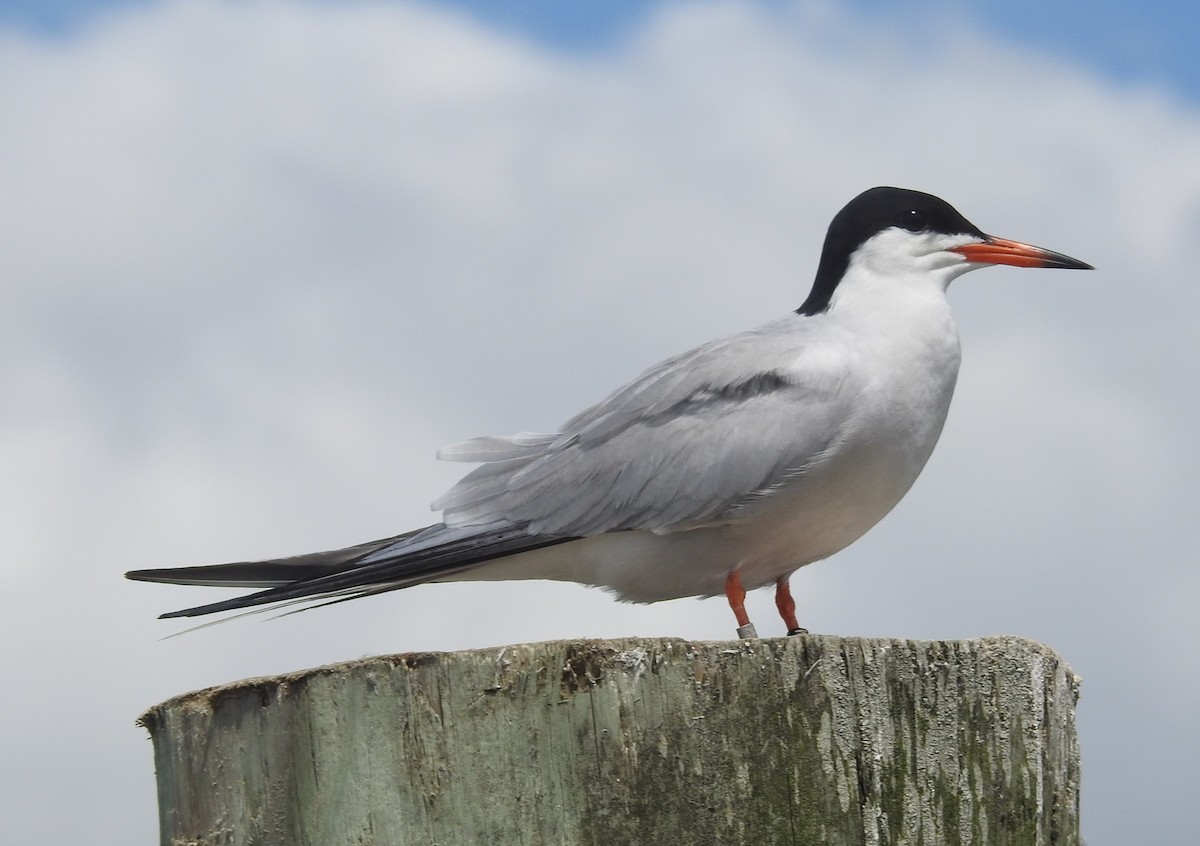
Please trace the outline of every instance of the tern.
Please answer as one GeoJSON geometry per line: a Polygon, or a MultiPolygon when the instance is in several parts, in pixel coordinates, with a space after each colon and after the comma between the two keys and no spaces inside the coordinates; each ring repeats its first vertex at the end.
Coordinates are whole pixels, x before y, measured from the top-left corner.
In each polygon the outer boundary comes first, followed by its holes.
{"type": "Polygon", "coordinates": [[[830,557],[858,539],[887,514],[913,485],[941,435],[961,363],[959,335],[946,296],[949,283],[966,272],[991,265],[1092,270],[1090,265],[1057,252],[985,234],[943,199],[913,190],[879,186],[861,193],[836,214],[828,229],[811,293],[795,311],[764,325],[705,344],[656,365],[564,424],[560,432],[479,438],[443,447],[438,458],[479,464],[431,506],[443,512],[441,523],[344,549],[255,562],[132,571],[125,576],[141,581],[260,588],[257,592],[161,615],[167,619],[299,602],[327,604],[432,582],[540,579],[570,581],[607,589],[624,601],[646,603],[683,597],[725,595],[737,620],[739,637],[757,636],[744,607],[746,590],[774,586],[776,605],[789,634],[801,633],[788,579],[799,567],[830,557]]]}

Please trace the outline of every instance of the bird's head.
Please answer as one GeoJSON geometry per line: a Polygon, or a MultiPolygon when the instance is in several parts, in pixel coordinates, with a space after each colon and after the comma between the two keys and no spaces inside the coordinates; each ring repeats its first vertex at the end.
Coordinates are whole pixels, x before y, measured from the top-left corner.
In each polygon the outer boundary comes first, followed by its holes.
{"type": "Polygon", "coordinates": [[[1018,267],[1091,269],[1090,265],[1062,254],[1019,242],[987,235],[948,203],[935,196],[918,191],[889,187],[879,187],[863,192],[844,207],[830,223],[812,292],[797,312],[810,315],[826,311],[835,302],[844,279],[850,286],[868,281],[878,285],[901,284],[945,287],[960,274],[988,265],[1005,264],[1018,267]]]}

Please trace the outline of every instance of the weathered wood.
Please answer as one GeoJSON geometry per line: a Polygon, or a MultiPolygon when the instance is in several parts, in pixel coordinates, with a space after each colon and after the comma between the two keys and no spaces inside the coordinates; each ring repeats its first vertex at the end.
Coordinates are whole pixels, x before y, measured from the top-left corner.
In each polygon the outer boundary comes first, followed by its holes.
{"type": "Polygon", "coordinates": [[[1079,765],[1074,721],[1079,680],[1054,651],[1035,643],[1006,637],[940,643],[805,636],[786,639],[720,642],[644,639],[550,642],[462,652],[386,656],[220,687],[174,698],[142,716],[154,743],[163,844],[255,844],[269,846],[532,844],[618,846],[629,844],[954,844],[1028,846],[1077,844],[1079,765]]]}

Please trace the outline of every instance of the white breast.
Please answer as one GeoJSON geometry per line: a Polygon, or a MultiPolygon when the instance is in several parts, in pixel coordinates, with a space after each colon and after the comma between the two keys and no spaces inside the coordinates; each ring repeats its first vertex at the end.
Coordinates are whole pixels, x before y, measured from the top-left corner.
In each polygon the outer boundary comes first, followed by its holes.
{"type": "Polygon", "coordinates": [[[830,556],[858,539],[892,509],[912,486],[936,445],[948,413],[960,361],[959,338],[943,294],[929,298],[899,297],[887,321],[862,321],[863,325],[850,327],[858,357],[854,368],[860,393],[855,402],[855,416],[845,436],[820,464],[761,504],[751,520],[731,528],[749,552],[742,566],[745,585],[767,584],[798,566],[830,556]],[[879,326],[890,324],[889,331],[878,331],[879,326]]]}

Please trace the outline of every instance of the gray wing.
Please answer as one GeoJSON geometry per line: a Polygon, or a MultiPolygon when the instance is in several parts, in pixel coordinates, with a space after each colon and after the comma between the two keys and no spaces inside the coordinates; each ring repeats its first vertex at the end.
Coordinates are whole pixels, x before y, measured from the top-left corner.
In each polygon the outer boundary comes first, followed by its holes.
{"type": "Polygon", "coordinates": [[[850,364],[838,344],[815,344],[808,338],[812,319],[795,316],[717,341],[666,361],[566,423],[561,433],[482,438],[445,447],[439,454],[442,459],[485,462],[434,503],[448,525],[465,526],[502,521],[525,524],[531,534],[576,537],[627,529],[666,531],[734,518],[741,507],[771,493],[785,480],[801,475],[846,434],[854,392],[850,364]]]}
{"type": "Polygon", "coordinates": [[[182,584],[254,587],[267,587],[258,592],[163,614],[160,618],[191,617],[269,605],[276,606],[308,601],[335,602],[391,591],[461,573],[493,559],[563,543],[573,538],[531,536],[523,526],[506,524],[456,529],[439,524],[415,531],[342,549],[280,559],[191,567],[129,571],[125,576],[134,580],[182,584]]]}

